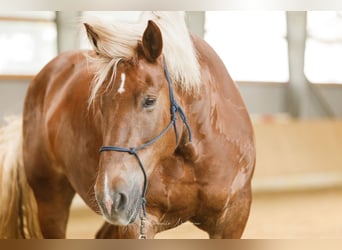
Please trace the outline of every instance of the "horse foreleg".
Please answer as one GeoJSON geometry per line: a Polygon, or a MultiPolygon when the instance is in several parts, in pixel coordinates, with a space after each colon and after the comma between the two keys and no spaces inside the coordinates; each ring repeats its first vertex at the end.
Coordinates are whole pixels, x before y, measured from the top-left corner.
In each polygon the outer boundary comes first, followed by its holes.
{"type": "MultiPolygon", "coordinates": [[[[140,235],[140,220],[138,220],[138,222],[131,224],[127,226],[116,226],[105,222],[96,235],[96,238],[101,239],[138,239],[140,235]]],[[[154,238],[154,237],[156,233],[151,226],[147,225],[146,228],[147,238],[150,238],[148,239],[154,238]]]]}
{"type": "Polygon", "coordinates": [[[67,180],[64,176],[55,176],[43,180],[37,181],[31,181],[30,183],[35,195],[37,201],[38,209],[38,216],[41,230],[44,238],[65,238],[66,234],[66,228],[69,215],[69,209],[73,198],[75,193],[71,186],[67,180]]]}
{"type": "Polygon", "coordinates": [[[193,224],[208,233],[211,239],[237,239],[241,238],[247,222],[249,215],[250,208],[251,202],[251,191],[250,187],[245,187],[233,195],[230,200],[227,207],[220,212],[215,215],[212,214],[208,215],[201,214],[202,219],[197,221],[193,224]]]}
{"type": "Polygon", "coordinates": [[[133,224],[134,225],[122,226],[116,226],[105,222],[96,235],[96,238],[101,239],[135,239],[139,237],[139,230],[137,226],[133,224]]]}

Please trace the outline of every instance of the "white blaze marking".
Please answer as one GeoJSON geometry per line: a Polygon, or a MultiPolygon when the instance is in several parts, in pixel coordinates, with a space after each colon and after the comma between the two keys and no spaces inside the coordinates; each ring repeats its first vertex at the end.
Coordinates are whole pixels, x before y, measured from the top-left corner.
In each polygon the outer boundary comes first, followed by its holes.
{"type": "Polygon", "coordinates": [[[123,73],[121,73],[121,78],[120,87],[118,89],[118,93],[120,93],[120,94],[124,92],[126,90],[124,88],[126,75],[123,73]]]}
{"type": "Polygon", "coordinates": [[[108,213],[111,214],[111,210],[113,202],[110,196],[110,194],[108,184],[108,178],[107,174],[105,174],[104,183],[104,190],[105,198],[104,196],[105,201],[105,205],[108,213]]]}

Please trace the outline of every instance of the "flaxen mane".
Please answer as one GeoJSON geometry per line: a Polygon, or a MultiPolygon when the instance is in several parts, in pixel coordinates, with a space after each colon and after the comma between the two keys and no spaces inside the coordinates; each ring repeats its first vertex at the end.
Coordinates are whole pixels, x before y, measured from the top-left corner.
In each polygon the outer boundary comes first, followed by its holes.
{"type": "Polygon", "coordinates": [[[135,56],[138,43],[141,42],[142,36],[148,20],[153,20],[161,30],[163,39],[163,52],[170,72],[170,76],[174,84],[178,84],[185,92],[198,91],[201,82],[200,75],[200,68],[195,49],[184,19],[184,13],[180,12],[144,12],[139,23],[125,23],[106,24],[99,21],[87,21],[92,27],[98,37],[96,44],[90,39],[94,49],[97,53],[97,56],[91,58],[97,67],[90,97],[89,103],[93,102],[98,91],[103,85],[111,83],[115,75],[117,64],[122,60],[130,60],[135,56]],[[110,74],[110,81],[105,81],[110,74]]]}

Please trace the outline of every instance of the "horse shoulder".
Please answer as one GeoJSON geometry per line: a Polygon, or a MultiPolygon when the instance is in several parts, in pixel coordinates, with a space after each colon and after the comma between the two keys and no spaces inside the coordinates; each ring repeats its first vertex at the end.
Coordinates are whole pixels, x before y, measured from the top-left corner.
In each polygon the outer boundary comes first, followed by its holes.
{"type": "MultiPolygon", "coordinates": [[[[252,175],[255,161],[254,136],[252,124],[249,116],[248,111],[236,84],[232,79],[222,61],[213,49],[203,40],[193,35],[193,39],[201,67],[202,85],[202,89],[199,97],[192,97],[191,112],[191,118],[194,125],[194,133],[197,137],[194,142],[201,161],[206,165],[206,163],[221,165],[224,161],[226,166],[219,166],[223,169],[230,168],[231,174],[239,171],[242,167],[248,172],[249,178],[252,175]],[[241,165],[245,162],[245,166],[241,165]]],[[[203,176],[208,176],[204,170],[209,166],[204,166],[203,176]]],[[[220,174],[220,171],[215,172],[220,174]]]]}
{"type": "Polygon", "coordinates": [[[197,105],[206,110],[210,118],[208,121],[211,127],[219,133],[232,136],[233,137],[238,136],[238,131],[243,131],[239,136],[253,141],[253,130],[247,108],[243,99],[240,93],[237,85],[231,77],[223,62],[213,49],[203,39],[193,36],[194,43],[197,50],[198,60],[200,61],[202,77],[202,90],[200,94],[200,98],[194,99],[197,105]]]}

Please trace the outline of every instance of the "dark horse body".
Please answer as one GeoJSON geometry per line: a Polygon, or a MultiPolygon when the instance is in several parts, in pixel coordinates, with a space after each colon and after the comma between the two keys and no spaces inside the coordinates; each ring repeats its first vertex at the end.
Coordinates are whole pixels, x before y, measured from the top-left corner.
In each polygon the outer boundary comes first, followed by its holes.
{"type": "MultiPolygon", "coordinates": [[[[160,132],[170,120],[168,90],[163,70],[160,36],[157,26],[150,23],[145,31],[146,41],[152,41],[153,45],[140,44],[134,62],[119,62],[117,71],[126,73],[126,85],[124,94],[117,94],[118,83],[98,97],[90,107],[88,103],[92,81],[95,73],[95,65],[85,57],[85,51],[71,52],[60,55],[48,64],[36,77],[29,86],[25,102],[23,117],[23,162],[28,182],[32,188],[38,205],[38,217],[43,236],[49,238],[65,237],[66,228],[70,206],[75,192],[81,196],[88,206],[98,213],[102,213],[107,221],[98,233],[97,237],[126,238],[137,238],[139,234],[139,218],[130,221],[120,214],[115,213],[119,206],[125,206],[123,213],[130,210],[132,219],[139,209],[135,201],[142,187],[142,174],[136,160],[132,155],[116,152],[104,152],[99,155],[99,148],[104,145],[136,146],[147,141],[160,132]],[[157,97],[155,110],[146,110],[140,107],[140,95],[151,90],[157,97]],[[115,191],[120,189],[121,198],[106,198],[106,191],[115,197],[115,191]],[[123,204],[123,198],[128,200],[123,204]],[[115,204],[117,199],[120,204],[115,204]]],[[[192,130],[193,140],[188,142],[188,133],[180,119],[176,122],[180,140],[176,145],[174,130],[170,130],[157,143],[141,153],[141,159],[147,167],[148,182],[147,195],[147,217],[146,226],[148,238],[153,238],[156,233],[177,226],[183,222],[190,221],[207,232],[211,238],[238,238],[242,235],[249,213],[251,201],[251,182],[255,160],[254,140],[251,122],[244,103],[236,87],[216,53],[202,39],[192,36],[200,67],[202,84],[198,94],[194,95],[183,91],[180,86],[174,85],[174,94],[177,101],[183,108],[192,130]]],[[[89,25],[88,32],[92,38],[96,40],[96,36],[89,25]]]]}

